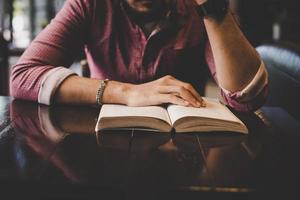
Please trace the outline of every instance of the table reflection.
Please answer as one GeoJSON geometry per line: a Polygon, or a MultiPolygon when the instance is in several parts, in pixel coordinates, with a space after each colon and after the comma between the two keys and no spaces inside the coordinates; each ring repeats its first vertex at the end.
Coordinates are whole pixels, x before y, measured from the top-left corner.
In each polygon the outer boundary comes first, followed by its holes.
{"type": "Polygon", "coordinates": [[[205,187],[228,186],[233,187],[238,186],[247,186],[251,177],[251,164],[261,150],[261,140],[259,128],[262,124],[258,119],[252,120],[250,126],[255,129],[255,133],[244,135],[230,133],[224,134],[211,133],[201,134],[176,134],[152,133],[134,130],[122,131],[104,131],[96,133],[94,131],[98,115],[100,109],[91,107],[56,106],[50,107],[22,101],[13,101],[10,106],[10,112],[13,126],[16,137],[14,147],[14,159],[17,164],[18,173],[21,179],[37,181],[48,183],[87,183],[107,186],[128,187],[134,186],[161,189],[168,187],[205,187]]]}
{"type": "Polygon", "coordinates": [[[72,162],[69,161],[64,153],[57,151],[65,138],[73,134],[93,134],[93,125],[91,119],[98,115],[93,109],[81,108],[75,109],[72,107],[59,107],[53,108],[28,102],[18,101],[12,101],[10,111],[15,133],[17,136],[15,148],[15,159],[19,167],[20,172],[33,180],[40,179],[47,167],[51,165],[60,170],[67,179],[72,182],[81,182],[84,180],[75,169],[72,162]],[[31,162],[33,158],[35,162],[31,162]],[[35,166],[30,166],[31,163],[35,166]]]}

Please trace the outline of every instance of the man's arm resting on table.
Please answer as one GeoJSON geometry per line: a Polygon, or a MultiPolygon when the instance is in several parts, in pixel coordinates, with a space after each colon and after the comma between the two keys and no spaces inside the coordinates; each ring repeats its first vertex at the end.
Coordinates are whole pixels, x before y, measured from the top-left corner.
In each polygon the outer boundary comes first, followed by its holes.
{"type": "MultiPolygon", "coordinates": [[[[157,80],[143,84],[137,85],[115,81],[108,81],[108,82],[104,91],[102,99],[103,103],[125,104],[131,106],[140,106],[157,105],[165,103],[171,103],[186,106],[200,107],[205,105],[201,97],[191,85],[180,81],[171,76],[166,76],[157,80]]],[[[100,84],[100,80],[81,77],[73,75],[66,78],[57,89],[54,96],[54,100],[56,103],[69,104],[81,104],[96,105],[96,94],[100,84]]]]}

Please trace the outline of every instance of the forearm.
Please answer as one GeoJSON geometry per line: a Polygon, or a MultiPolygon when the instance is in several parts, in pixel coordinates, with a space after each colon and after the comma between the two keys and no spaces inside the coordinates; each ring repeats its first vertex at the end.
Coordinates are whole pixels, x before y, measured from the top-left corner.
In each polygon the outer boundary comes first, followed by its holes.
{"type": "MultiPolygon", "coordinates": [[[[103,94],[102,99],[102,103],[123,104],[130,106],[143,106],[160,105],[166,103],[170,103],[185,106],[191,106],[198,107],[205,106],[205,103],[201,97],[193,87],[189,84],[178,80],[170,76],[166,76],[154,81],[138,85],[131,84],[114,81],[108,81],[103,94]]],[[[64,80],[55,92],[54,100],[56,103],[69,104],[77,104],[96,105],[96,95],[100,85],[100,80],[85,78],[77,76],[70,76],[64,80]]]]}
{"type": "MultiPolygon", "coordinates": [[[[76,76],[70,76],[62,82],[62,83],[55,93],[54,102],[62,104],[68,104],[83,105],[81,104],[90,105],[96,105],[96,94],[98,89],[100,85],[100,81],[96,79],[93,79],[76,76]]],[[[127,104],[126,97],[126,91],[130,84],[113,81],[109,81],[104,91],[102,99],[103,103],[108,103],[127,104]]]]}
{"type": "Polygon", "coordinates": [[[217,79],[220,86],[225,89],[232,92],[240,91],[248,85],[254,77],[261,63],[260,57],[258,55],[256,51],[244,36],[236,22],[231,13],[229,12],[221,23],[218,22],[213,19],[208,17],[204,19],[204,23],[206,28],[209,40],[212,50],[215,64],[216,68],[217,79]]]}

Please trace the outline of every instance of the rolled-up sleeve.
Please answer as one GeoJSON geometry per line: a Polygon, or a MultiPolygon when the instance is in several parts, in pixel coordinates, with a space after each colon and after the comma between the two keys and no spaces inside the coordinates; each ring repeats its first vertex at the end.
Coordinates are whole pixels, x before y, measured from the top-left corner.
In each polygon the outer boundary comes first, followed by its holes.
{"type": "Polygon", "coordinates": [[[221,89],[221,94],[226,104],[235,109],[239,111],[245,112],[252,111],[256,110],[263,105],[267,97],[268,91],[268,74],[265,66],[262,60],[259,68],[251,82],[242,90],[235,92],[231,92],[219,86],[217,78],[215,64],[213,58],[212,52],[209,43],[206,48],[206,61],[209,68],[212,76],[221,89]]]}
{"type": "Polygon", "coordinates": [[[76,73],[69,69],[67,69],[63,67],[59,67],[52,69],[46,73],[42,80],[40,85],[38,97],[38,102],[42,104],[49,105],[51,104],[52,100],[56,90],[63,81],[68,77],[72,75],[76,75],[76,73]]]}
{"type": "Polygon", "coordinates": [[[221,88],[221,92],[223,97],[227,104],[239,111],[248,111],[255,110],[262,106],[267,96],[268,90],[268,75],[265,67],[263,62],[261,62],[261,64],[255,76],[252,80],[243,90],[232,93],[223,88],[221,88]]]}

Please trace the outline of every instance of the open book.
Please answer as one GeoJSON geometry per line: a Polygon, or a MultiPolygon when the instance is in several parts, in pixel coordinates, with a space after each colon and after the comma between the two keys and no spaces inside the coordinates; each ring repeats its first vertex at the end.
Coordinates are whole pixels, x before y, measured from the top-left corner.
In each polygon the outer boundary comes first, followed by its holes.
{"type": "Polygon", "coordinates": [[[165,132],[169,132],[173,129],[177,132],[200,132],[223,131],[244,133],[248,133],[248,129],[241,120],[234,115],[228,108],[216,99],[204,98],[206,103],[206,107],[197,108],[180,106],[171,104],[166,107],[160,106],[132,107],[122,105],[106,104],[102,106],[95,129],[97,132],[101,130],[122,129],[128,129],[132,128],[155,131],[165,132]]]}

